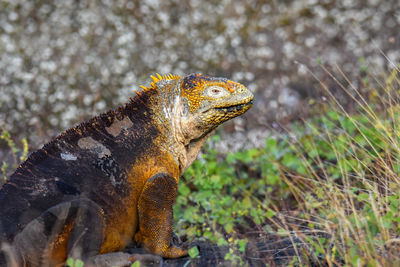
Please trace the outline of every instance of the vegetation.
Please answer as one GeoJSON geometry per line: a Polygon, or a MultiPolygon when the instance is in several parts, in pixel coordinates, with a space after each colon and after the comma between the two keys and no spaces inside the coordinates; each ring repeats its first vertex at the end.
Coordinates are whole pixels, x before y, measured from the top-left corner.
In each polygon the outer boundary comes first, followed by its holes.
{"type": "Polygon", "coordinates": [[[3,161],[1,164],[1,174],[2,178],[0,178],[0,186],[6,181],[8,172],[6,172],[10,169],[15,169],[18,165],[21,162],[27,159],[28,154],[29,150],[27,138],[23,138],[22,141],[21,148],[18,148],[17,146],[11,137],[9,132],[4,128],[3,128],[1,129],[0,130],[0,141],[1,141],[5,142],[10,150],[11,158],[12,158],[12,162],[3,161]]]}
{"type": "MultiPolygon", "coordinates": [[[[265,142],[265,147],[222,155],[209,147],[185,173],[179,186],[179,197],[174,208],[177,234],[191,240],[209,240],[219,245],[228,245],[232,248],[225,258],[241,263],[247,244],[269,235],[291,238],[295,243],[301,241],[307,244],[306,249],[299,249],[291,263],[297,265],[318,264],[332,266],[391,266],[400,264],[400,216],[399,212],[400,198],[400,160],[399,156],[400,144],[400,90],[399,71],[397,67],[382,83],[375,81],[379,85],[371,89],[368,75],[362,79],[362,90],[358,90],[351,85],[337,82],[357,107],[349,113],[324,85],[331,101],[314,105],[316,113],[307,120],[291,124],[275,138],[270,137],[265,142]]],[[[7,132],[3,130],[1,138],[8,143],[16,161],[26,158],[27,146],[25,141],[21,154],[7,132]]],[[[210,142],[218,142],[220,136],[215,135],[210,142]]],[[[192,257],[198,256],[198,250],[190,252],[192,257]]],[[[5,175],[7,165],[3,164],[2,170],[5,175]]],[[[82,264],[69,262],[70,267],[82,264]]]]}
{"type": "Polygon", "coordinates": [[[350,115],[325,87],[331,98],[331,104],[317,104],[316,109],[319,113],[304,122],[291,124],[279,138],[268,138],[263,149],[253,149],[224,156],[211,148],[187,170],[179,188],[179,196],[175,209],[175,213],[180,236],[186,234],[189,239],[208,239],[221,245],[229,243],[233,247],[227,257],[239,261],[247,242],[251,242],[252,236],[245,233],[256,232],[265,236],[272,235],[286,236],[308,243],[307,251],[299,251],[293,262],[302,265],[314,263],[332,266],[390,266],[400,264],[400,216],[399,212],[400,194],[400,162],[399,153],[400,113],[398,68],[391,73],[380,89],[368,89],[368,77],[364,78],[364,88],[369,92],[363,95],[350,84],[345,86],[337,81],[356,105],[356,110],[350,115]]]}

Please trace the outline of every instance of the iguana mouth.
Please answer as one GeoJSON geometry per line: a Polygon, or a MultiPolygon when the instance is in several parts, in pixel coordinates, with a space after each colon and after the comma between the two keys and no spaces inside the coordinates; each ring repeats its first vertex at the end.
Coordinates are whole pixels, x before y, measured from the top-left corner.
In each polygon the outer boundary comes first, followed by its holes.
{"type": "Polygon", "coordinates": [[[220,107],[216,107],[213,109],[220,110],[226,112],[236,112],[242,110],[247,107],[252,106],[253,102],[253,100],[248,101],[250,102],[243,103],[232,105],[220,107]]]}

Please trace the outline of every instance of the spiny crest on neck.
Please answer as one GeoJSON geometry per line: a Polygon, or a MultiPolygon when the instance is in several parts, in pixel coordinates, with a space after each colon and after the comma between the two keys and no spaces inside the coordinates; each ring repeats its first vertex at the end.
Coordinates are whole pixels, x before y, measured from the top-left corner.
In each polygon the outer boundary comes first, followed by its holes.
{"type": "Polygon", "coordinates": [[[140,86],[143,90],[148,91],[146,90],[151,90],[157,88],[156,82],[157,83],[161,81],[164,81],[177,80],[181,78],[181,76],[180,75],[168,74],[161,76],[160,74],[156,73],[155,76],[151,75],[150,76],[150,77],[152,80],[151,84],[150,82],[150,87],[148,87],[141,85],[140,86]]]}
{"type": "Polygon", "coordinates": [[[179,80],[181,77],[180,75],[171,74],[161,75],[157,73],[156,72],[155,76],[151,75],[150,77],[152,80],[150,84],[150,86],[146,86],[140,85],[139,87],[143,90],[139,90],[135,91],[136,95],[130,98],[130,103],[134,103],[138,101],[143,101],[143,97],[151,95],[153,93],[157,92],[166,94],[170,93],[169,90],[171,90],[171,86],[166,86],[167,84],[171,84],[171,82],[175,82],[179,80]]]}

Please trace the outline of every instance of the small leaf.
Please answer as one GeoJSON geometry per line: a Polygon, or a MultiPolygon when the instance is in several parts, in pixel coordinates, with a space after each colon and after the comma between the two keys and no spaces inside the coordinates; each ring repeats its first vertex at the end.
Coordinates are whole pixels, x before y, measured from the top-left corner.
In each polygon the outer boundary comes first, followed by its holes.
{"type": "Polygon", "coordinates": [[[361,202],[361,201],[365,201],[366,200],[369,198],[369,195],[365,193],[362,193],[357,196],[357,200],[361,202]]]}
{"type": "Polygon", "coordinates": [[[217,244],[218,246],[227,245],[228,244],[226,240],[224,238],[220,237],[221,238],[218,238],[217,244]]]}
{"type": "Polygon", "coordinates": [[[232,152],[228,152],[227,157],[226,155],[226,159],[225,157],[227,163],[231,164],[235,163],[235,158],[233,153],[232,152]]]}
{"type": "Polygon", "coordinates": [[[232,223],[228,223],[224,225],[224,228],[227,233],[231,233],[233,230],[233,224],[232,223]]]}
{"type": "Polygon", "coordinates": [[[247,240],[244,240],[242,239],[238,241],[239,249],[240,252],[245,252],[247,243],[248,243],[247,240]]]}
{"type": "Polygon", "coordinates": [[[74,259],[72,258],[68,258],[66,262],[66,265],[69,267],[74,267],[74,259]]]}
{"type": "Polygon", "coordinates": [[[198,256],[199,255],[199,251],[197,247],[198,246],[193,246],[195,247],[191,247],[188,251],[189,256],[192,258],[194,258],[198,256]]]}
{"type": "Polygon", "coordinates": [[[275,211],[274,211],[270,209],[269,209],[266,214],[268,218],[273,218],[271,217],[275,216],[275,211]]]}
{"type": "Polygon", "coordinates": [[[84,262],[82,260],[78,259],[74,261],[76,262],[75,263],[74,267],[83,267],[84,266],[84,262]]]}
{"type": "Polygon", "coordinates": [[[189,195],[191,191],[190,192],[189,186],[188,188],[185,184],[181,183],[179,186],[179,193],[184,196],[188,196],[189,195]]]}

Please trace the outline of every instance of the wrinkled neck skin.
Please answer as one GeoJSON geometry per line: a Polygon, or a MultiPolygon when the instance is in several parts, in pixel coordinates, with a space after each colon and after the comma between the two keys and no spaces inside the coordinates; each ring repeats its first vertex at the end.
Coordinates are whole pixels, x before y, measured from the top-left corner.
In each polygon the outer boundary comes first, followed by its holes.
{"type": "Polygon", "coordinates": [[[164,122],[167,127],[166,135],[165,137],[167,141],[160,145],[165,149],[172,153],[179,166],[181,174],[189,167],[196,158],[200,151],[203,144],[212,133],[216,127],[200,127],[201,123],[196,119],[195,115],[191,113],[185,100],[181,95],[180,86],[175,84],[176,85],[169,88],[161,90],[158,96],[159,109],[158,115],[160,120],[164,122]]]}

